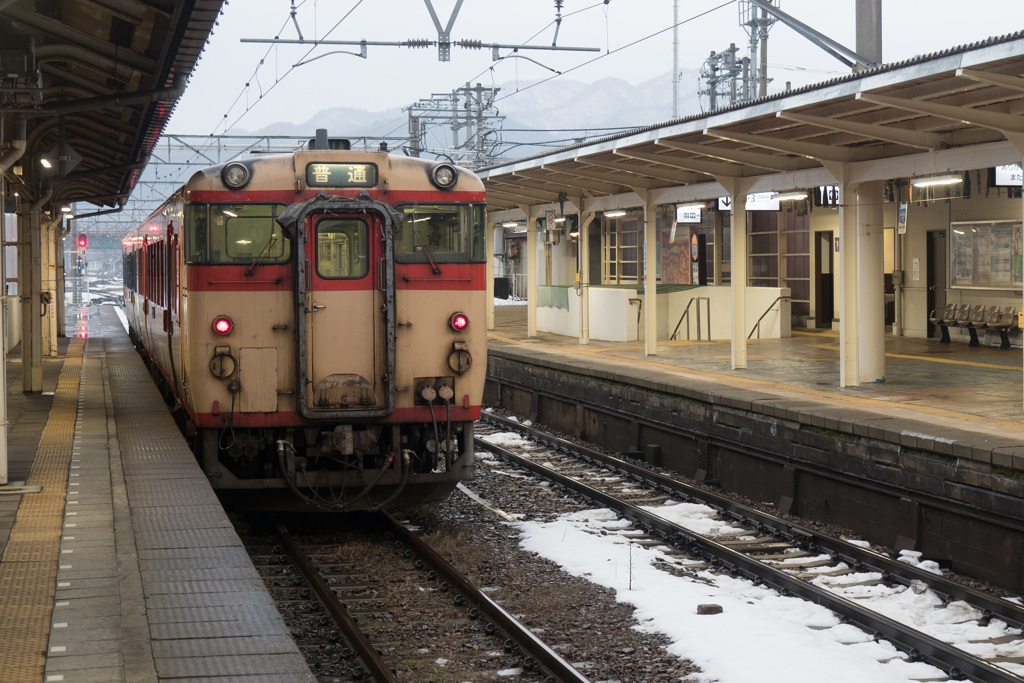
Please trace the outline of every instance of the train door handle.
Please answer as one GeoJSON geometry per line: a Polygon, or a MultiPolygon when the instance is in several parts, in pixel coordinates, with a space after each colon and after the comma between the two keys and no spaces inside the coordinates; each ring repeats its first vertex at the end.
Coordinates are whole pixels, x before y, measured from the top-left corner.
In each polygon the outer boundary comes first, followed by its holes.
{"type": "Polygon", "coordinates": [[[328,305],[323,305],[315,303],[314,302],[311,306],[311,312],[315,312],[322,309],[326,309],[328,305]]]}

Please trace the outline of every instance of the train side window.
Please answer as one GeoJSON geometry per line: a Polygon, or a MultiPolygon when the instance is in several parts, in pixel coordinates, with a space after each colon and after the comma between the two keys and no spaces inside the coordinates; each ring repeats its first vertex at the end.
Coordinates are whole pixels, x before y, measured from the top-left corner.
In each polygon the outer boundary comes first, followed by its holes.
{"type": "Polygon", "coordinates": [[[316,264],[317,274],[324,279],[357,278],[365,277],[368,272],[368,226],[364,220],[351,218],[349,219],[323,219],[316,224],[316,264]]]}
{"type": "Polygon", "coordinates": [[[202,263],[208,261],[208,220],[209,204],[189,204],[186,209],[185,218],[186,238],[185,242],[186,254],[185,260],[189,263],[202,263]]]}

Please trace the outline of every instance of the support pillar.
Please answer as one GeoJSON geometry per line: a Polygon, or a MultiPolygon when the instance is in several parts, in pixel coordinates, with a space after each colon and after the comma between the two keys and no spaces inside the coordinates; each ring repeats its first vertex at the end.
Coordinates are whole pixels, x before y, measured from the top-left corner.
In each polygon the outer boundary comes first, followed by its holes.
{"type": "Polygon", "coordinates": [[[882,206],[883,186],[880,180],[860,184],[854,194],[857,212],[857,278],[856,283],[858,315],[858,383],[885,382],[884,244],[883,239],[884,227],[882,206]]]}
{"type": "Polygon", "coordinates": [[[733,370],[747,368],[747,341],[745,300],[746,296],[748,251],[747,244],[747,227],[746,194],[745,189],[737,189],[738,183],[733,183],[732,199],[731,272],[732,316],[731,329],[731,366],[733,370]]]}
{"type": "Polygon", "coordinates": [[[859,357],[859,328],[858,257],[856,189],[855,185],[846,185],[846,171],[842,171],[837,174],[840,196],[838,270],[840,294],[839,298],[840,374],[840,387],[859,386],[860,382],[859,357]]]}
{"type": "Polygon", "coordinates": [[[538,271],[537,234],[540,218],[533,218],[527,210],[527,282],[528,324],[528,338],[537,336],[537,283],[538,271]]]}
{"type": "Polygon", "coordinates": [[[658,318],[657,297],[657,275],[658,265],[656,220],[657,216],[657,206],[649,202],[649,193],[645,192],[641,196],[644,201],[644,218],[645,224],[643,254],[644,290],[645,356],[657,356],[657,322],[658,318]]]}
{"type": "Polygon", "coordinates": [[[579,270],[577,274],[579,285],[581,320],[579,341],[581,345],[590,344],[589,327],[589,290],[590,272],[589,267],[590,263],[589,250],[589,229],[596,215],[594,211],[581,211],[579,218],[578,252],[579,264],[579,270]]]}
{"type": "Polygon", "coordinates": [[[42,336],[41,348],[43,357],[57,357],[57,311],[56,242],[58,230],[60,223],[59,219],[55,221],[43,221],[41,227],[41,291],[46,302],[41,306],[41,312],[44,316],[41,328],[42,336]]]}
{"type": "Polygon", "coordinates": [[[40,209],[36,206],[23,205],[18,217],[18,290],[22,307],[22,335],[21,346],[22,354],[23,392],[42,392],[42,367],[41,358],[42,350],[40,293],[41,289],[41,240],[40,209]]]}
{"type": "Polygon", "coordinates": [[[487,330],[493,330],[495,325],[494,306],[494,279],[495,245],[494,234],[497,227],[497,223],[488,221],[485,228],[485,257],[486,261],[485,270],[485,279],[486,283],[485,294],[485,317],[487,330]]]}

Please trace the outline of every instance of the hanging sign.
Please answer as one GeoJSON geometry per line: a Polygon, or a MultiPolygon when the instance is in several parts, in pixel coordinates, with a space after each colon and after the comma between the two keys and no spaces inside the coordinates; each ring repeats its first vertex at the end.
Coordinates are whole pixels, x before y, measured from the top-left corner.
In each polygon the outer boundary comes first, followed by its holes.
{"type": "MultiPolygon", "coordinates": [[[[778,211],[780,208],[779,200],[774,198],[775,192],[748,194],[746,198],[746,211],[778,211]]],[[[718,204],[719,210],[728,211],[732,211],[732,201],[731,197],[719,197],[718,204]]]]}

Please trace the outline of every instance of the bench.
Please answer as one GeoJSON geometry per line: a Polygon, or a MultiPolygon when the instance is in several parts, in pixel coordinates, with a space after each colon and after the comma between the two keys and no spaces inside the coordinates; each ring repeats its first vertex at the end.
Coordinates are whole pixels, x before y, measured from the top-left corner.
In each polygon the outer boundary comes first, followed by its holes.
{"type": "Polygon", "coordinates": [[[966,329],[971,337],[968,346],[979,346],[978,330],[988,329],[998,332],[1001,340],[1000,350],[1010,349],[1009,333],[1019,329],[1017,307],[1013,305],[1005,306],[992,306],[950,303],[941,311],[933,310],[929,317],[930,322],[941,327],[941,335],[940,343],[950,343],[949,328],[954,327],[966,329]]]}

